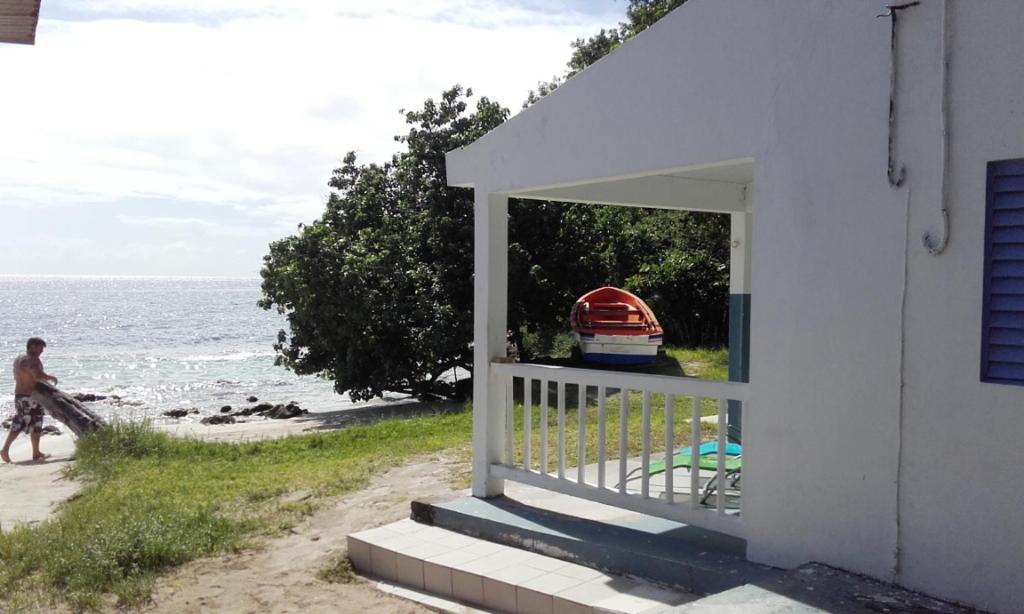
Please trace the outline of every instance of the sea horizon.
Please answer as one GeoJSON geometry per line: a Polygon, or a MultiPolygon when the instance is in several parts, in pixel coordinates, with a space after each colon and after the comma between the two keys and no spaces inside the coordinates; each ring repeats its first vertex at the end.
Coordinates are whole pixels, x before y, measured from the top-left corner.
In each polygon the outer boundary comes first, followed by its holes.
{"type": "Polygon", "coordinates": [[[126,274],[58,274],[0,273],[0,279],[7,278],[64,278],[87,279],[160,279],[181,280],[196,279],[219,280],[261,280],[261,275],[217,275],[213,276],[201,275],[148,275],[126,274]]]}
{"type": "MultiPolygon", "coordinates": [[[[274,310],[265,310],[256,305],[261,295],[259,277],[74,275],[0,275],[0,356],[9,361],[22,352],[28,337],[40,336],[49,344],[42,357],[46,370],[60,379],[59,387],[66,392],[121,397],[94,403],[94,408],[106,418],[148,419],[158,423],[177,421],[162,415],[169,410],[196,410],[182,421],[195,421],[220,413],[225,405],[237,409],[253,405],[249,398],[272,404],[296,403],[313,412],[337,411],[364,405],[334,391],[332,382],[316,376],[300,376],[275,363],[277,331],[288,328],[286,318],[274,310]]],[[[5,417],[13,413],[13,378],[9,392],[1,396],[0,411],[5,417]]],[[[386,395],[387,400],[401,399],[402,395],[386,395]]]]}

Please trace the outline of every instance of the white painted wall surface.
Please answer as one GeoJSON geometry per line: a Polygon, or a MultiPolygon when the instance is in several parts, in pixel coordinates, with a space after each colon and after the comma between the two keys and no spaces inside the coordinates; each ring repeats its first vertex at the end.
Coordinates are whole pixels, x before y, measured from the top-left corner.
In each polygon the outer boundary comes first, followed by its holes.
{"type": "MultiPolygon", "coordinates": [[[[1024,4],[1016,0],[987,1],[983,4],[953,1],[951,13],[952,51],[950,78],[951,110],[951,232],[948,250],[937,258],[928,255],[919,242],[923,232],[939,229],[938,196],[937,79],[919,84],[909,95],[919,102],[920,113],[911,119],[907,157],[912,179],[911,242],[906,334],[907,361],[901,493],[901,582],[927,592],[964,597],[984,608],[1008,612],[1024,611],[1024,387],[982,383],[979,375],[982,313],[986,162],[1024,156],[1024,4]]],[[[908,44],[931,51],[922,68],[934,76],[937,38],[935,27],[908,28],[908,44]]]]}
{"type": "Polygon", "coordinates": [[[1011,611],[1019,604],[1023,584],[1024,388],[979,383],[985,165],[988,160],[1024,156],[1024,3],[1011,0],[956,4],[953,14],[952,130],[952,239],[946,254],[927,256],[919,237],[938,223],[940,25],[942,2],[930,0],[902,14],[898,151],[908,168],[908,186],[895,191],[885,177],[889,74],[889,24],[880,1],[692,0],[649,30],[468,148],[449,154],[449,182],[507,192],[622,177],[748,157],[754,157],[751,376],[751,401],[744,411],[745,478],[744,495],[750,559],[786,567],[816,560],[991,609],[1011,611]],[[905,345],[905,390],[901,395],[901,356],[905,345]]]}

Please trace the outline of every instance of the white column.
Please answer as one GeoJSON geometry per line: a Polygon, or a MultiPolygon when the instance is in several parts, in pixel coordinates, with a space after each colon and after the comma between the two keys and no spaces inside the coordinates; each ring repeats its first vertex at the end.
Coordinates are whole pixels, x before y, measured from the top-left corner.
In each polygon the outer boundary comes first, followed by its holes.
{"type": "Polygon", "coordinates": [[[750,278],[751,256],[751,247],[752,213],[730,213],[731,229],[730,270],[730,294],[750,294],[751,290],[750,278]]]}
{"type": "Polygon", "coordinates": [[[491,374],[490,363],[494,358],[506,356],[508,270],[508,197],[489,193],[478,185],[475,191],[474,233],[474,366],[473,389],[473,468],[472,485],[473,495],[479,497],[491,497],[503,494],[503,481],[492,477],[489,470],[491,464],[501,462],[504,456],[506,384],[505,378],[491,374]]]}

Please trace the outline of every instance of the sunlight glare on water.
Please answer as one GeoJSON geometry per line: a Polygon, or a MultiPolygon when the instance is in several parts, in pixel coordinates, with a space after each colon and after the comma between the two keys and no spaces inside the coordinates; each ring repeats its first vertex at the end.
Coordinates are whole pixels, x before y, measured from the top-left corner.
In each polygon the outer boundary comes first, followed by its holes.
{"type": "MultiPolygon", "coordinates": [[[[283,403],[294,401],[312,411],[331,411],[353,406],[347,396],[334,394],[332,383],[312,376],[300,377],[274,364],[273,343],[279,330],[287,325],[282,315],[257,307],[260,279],[249,278],[8,277],[0,276],[0,354],[9,362],[22,352],[28,336],[41,336],[49,343],[43,357],[46,370],[59,378],[61,390],[121,396],[126,403],[120,406],[97,402],[93,407],[102,414],[161,419],[162,411],[195,407],[202,413],[192,419],[219,412],[223,405],[247,406],[246,397],[255,396],[262,402],[283,403]]],[[[0,410],[4,416],[11,415],[13,406],[13,378],[0,410]]]]}

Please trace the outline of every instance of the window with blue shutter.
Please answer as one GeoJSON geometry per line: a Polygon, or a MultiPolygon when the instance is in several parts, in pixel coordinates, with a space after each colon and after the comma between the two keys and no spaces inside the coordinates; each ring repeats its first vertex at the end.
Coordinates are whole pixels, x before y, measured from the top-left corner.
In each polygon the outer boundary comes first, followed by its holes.
{"type": "Polygon", "coordinates": [[[981,380],[989,382],[1024,385],[1024,159],[988,162],[985,249],[985,269],[983,315],[981,380]]]}

